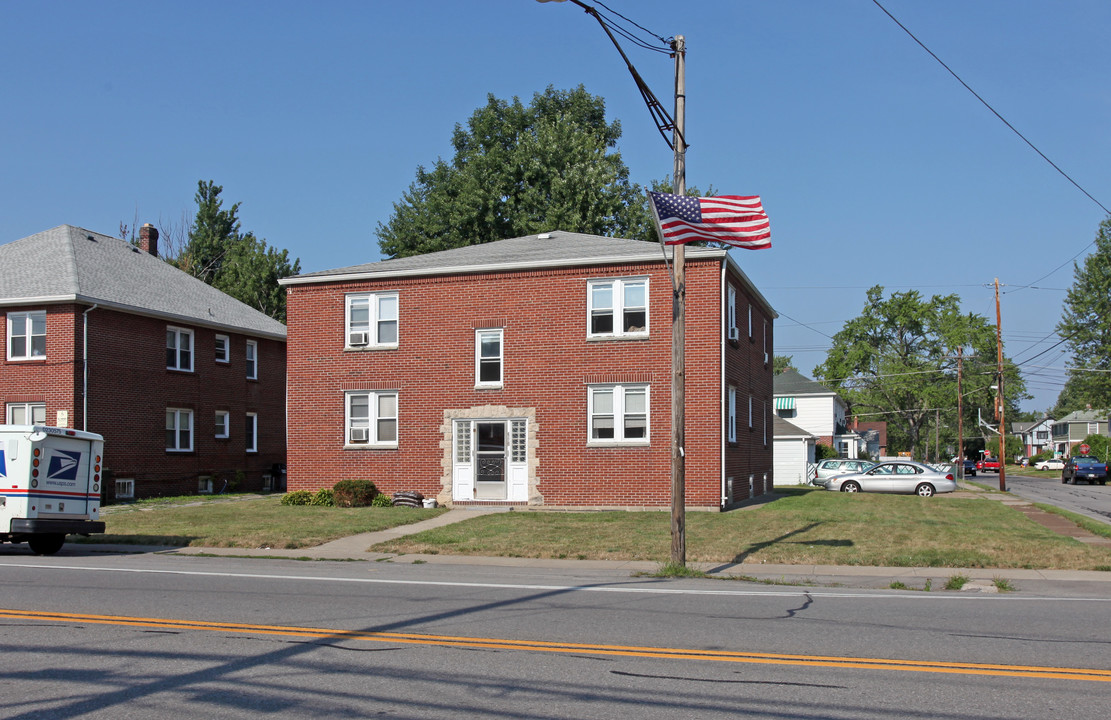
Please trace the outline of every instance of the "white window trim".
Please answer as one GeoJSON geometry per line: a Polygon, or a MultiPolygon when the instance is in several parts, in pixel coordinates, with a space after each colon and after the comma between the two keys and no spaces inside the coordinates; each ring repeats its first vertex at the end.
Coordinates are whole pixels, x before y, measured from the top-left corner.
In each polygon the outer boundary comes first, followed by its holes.
{"type": "Polygon", "coordinates": [[[751,394],[748,397],[748,426],[750,430],[754,428],[753,417],[753,398],[751,394]]]}
{"type": "Polygon", "coordinates": [[[650,285],[648,276],[606,279],[596,279],[587,281],[586,316],[586,329],[588,338],[640,338],[650,336],[650,285]],[[645,318],[643,330],[627,332],[623,330],[625,309],[624,300],[624,294],[625,284],[643,283],[645,304],[644,308],[645,318]],[[596,285],[612,285],[611,293],[613,305],[613,331],[609,333],[592,333],[593,297],[593,290],[596,285]]]}
{"type": "Polygon", "coordinates": [[[214,343],[217,350],[219,349],[222,339],[223,343],[224,353],[224,357],[222,360],[217,354],[214,360],[218,363],[226,364],[230,362],[230,337],[226,335],[216,334],[214,343]]]}
{"type": "Polygon", "coordinates": [[[193,372],[194,368],[195,350],[196,350],[194,332],[190,329],[172,326],[166,326],[167,332],[174,332],[177,338],[175,346],[176,356],[175,366],[167,364],[167,369],[182,372],[193,372]],[[181,367],[181,337],[186,335],[189,337],[189,367],[181,367]]]}
{"type": "Polygon", "coordinates": [[[651,409],[650,386],[646,384],[600,384],[587,386],[588,403],[587,414],[587,446],[641,446],[650,445],[651,439],[651,409]],[[624,439],[625,419],[625,392],[632,389],[639,390],[643,389],[645,398],[645,438],[624,439]],[[613,396],[614,438],[593,438],[594,399],[596,390],[613,390],[613,396]]]}
{"type": "Polygon", "coordinates": [[[748,326],[748,336],[751,341],[753,338],[753,320],[752,307],[751,303],[747,306],[748,326]]]}
{"type": "Polygon", "coordinates": [[[375,391],[360,390],[345,392],[344,405],[345,418],[344,427],[344,448],[395,448],[399,447],[400,427],[400,393],[396,390],[383,390],[375,391]],[[352,442],[351,397],[368,395],[368,416],[367,420],[368,440],[364,442],[352,442]],[[378,399],[382,396],[394,396],[395,414],[393,418],[395,425],[395,435],[398,439],[381,442],[378,439],[378,425],[380,420],[385,419],[378,416],[378,399]]]}
{"type": "Polygon", "coordinates": [[[735,386],[729,386],[728,391],[728,441],[732,443],[737,442],[737,406],[736,408],[737,394],[735,386]]]}
{"type": "Polygon", "coordinates": [[[504,379],[504,330],[500,327],[475,330],[475,388],[502,388],[504,379]],[[499,349],[497,357],[499,374],[498,381],[481,381],[481,353],[482,337],[489,335],[497,335],[499,349]]]}
{"type": "Polygon", "coordinates": [[[248,412],[246,415],[246,423],[244,433],[245,443],[245,452],[250,453],[258,453],[258,414],[254,412],[248,412]],[[252,444],[246,444],[248,442],[252,444]]]}
{"type": "Polygon", "coordinates": [[[727,335],[730,340],[738,339],[739,335],[739,329],[737,325],[737,295],[736,288],[731,284],[727,284],[727,335]]]}
{"type": "Polygon", "coordinates": [[[353,350],[395,348],[399,347],[400,333],[400,304],[399,293],[395,291],[371,293],[350,293],[345,296],[345,322],[344,349],[353,350]],[[395,341],[388,343],[378,343],[378,326],[381,321],[380,312],[380,305],[383,298],[392,298],[396,301],[397,311],[397,319],[393,321],[397,323],[397,337],[395,341]],[[367,332],[367,343],[351,344],[352,332],[363,332],[362,330],[353,331],[351,323],[351,311],[352,301],[367,299],[369,306],[369,316],[367,332]]]}
{"type": "Polygon", "coordinates": [[[13,415],[15,409],[19,408],[23,409],[25,414],[31,421],[23,424],[30,425],[41,424],[45,425],[46,404],[43,402],[13,402],[6,405],[5,422],[8,424],[16,424],[13,415]],[[43,420],[37,424],[34,420],[34,411],[37,407],[42,409],[43,420]]]}
{"type": "Polygon", "coordinates": [[[223,418],[223,431],[221,434],[221,423],[216,422],[214,437],[218,439],[226,439],[230,437],[230,411],[215,411],[215,415],[217,419],[221,417],[223,418]]]}
{"type": "Polygon", "coordinates": [[[135,491],[135,482],[134,478],[115,478],[115,499],[133,499],[135,491]]]}
{"type": "Polygon", "coordinates": [[[259,376],[259,363],[258,342],[254,340],[247,340],[245,348],[245,356],[247,372],[246,378],[250,380],[257,380],[259,376]]]}
{"type": "Polygon", "coordinates": [[[166,413],[175,412],[174,435],[174,447],[166,447],[167,452],[193,452],[195,432],[194,427],[194,413],[192,409],[176,408],[166,408],[166,413]],[[181,422],[181,418],[187,418],[189,427],[189,447],[179,447],[178,444],[180,440],[181,422]]]}
{"type": "Polygon", "coordinates": [[[44,326],[46,318],[46,310],[32,311],[11,312],[7,313],[6,356],[9,361],[40,361],[46,359],[45,339],[47,335],[45,328],[42,336],[44,340],[43,355],[34,355],[33,350],[34,341],[33,326],[33,316],[42,316],[44,326]],[[26,338],[26,354],[20,355],[13,355],[12,351],[13,329],[13,318],[23,318],[26,335],[19,335],[26,338]]]}

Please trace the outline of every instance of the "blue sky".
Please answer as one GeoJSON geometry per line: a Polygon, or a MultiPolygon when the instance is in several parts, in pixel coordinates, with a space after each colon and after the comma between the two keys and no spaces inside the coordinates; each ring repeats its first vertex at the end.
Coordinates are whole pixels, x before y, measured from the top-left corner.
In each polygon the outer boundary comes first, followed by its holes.
{"type": "MultiPolygon", "coordinates": [[[[228,203],[240,202],[243,227],[300,258],[304,272],[379,260],[374,230],[413,180],[416,167],[450,155],[450,132],[492,93],[502,98],[579,85],[606,99],[608,115],[622,122],[620,149],[635,181],[643,184],[671,173],[671,151],[658,135],[622,62],[596,23],[573,4],[526,0],[288,1],[84,2],[0,0],[0,243],[66,223],[116,235],[120,222],[178,222],[192,211],[197,180],[215,180],[228,203]]],[[[1021,361],[1048,348],[1072,274],[1071,257],[1085,254],[1105,213],[1024,144],[869,0],[700,1],[608,0],[606,4],[659,35],[687,37],[687,184],[731,194],[760,194],[772,221],[772,250],[731,252],[777,310],[776,353],[792,355],[804,375],[823,360],[832,334],[861,311],[867,287],[960,295],[965,309],[995,319],[993,279],[1001,281],[1006,352],[1021,361]]],[[[1101,0],[885,0],[884,5],[1022,133],[1104,205],[1111,203],[1111,107],[1110,3],[1101,0]]],[[[1065,359],[1060,346],[1024,366],[1036,410],[1052,405],[1061,386],[1065,359]]],[[[626,45],[626,51],[656,94],[668,104],[674,85],[671,59],[626,45]]]]}

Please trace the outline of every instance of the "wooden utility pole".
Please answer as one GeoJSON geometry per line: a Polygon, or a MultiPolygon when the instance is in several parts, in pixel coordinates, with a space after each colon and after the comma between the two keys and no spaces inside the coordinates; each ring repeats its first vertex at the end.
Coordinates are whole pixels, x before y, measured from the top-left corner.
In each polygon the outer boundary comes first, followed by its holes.
{"type": "Polygon", "coordinates": [[[997,353],[998,357],[997,378],[997,388],[999,447],[999,488],[1001,492],[1006,491],[1005,468],[1006,461],[1005,454],[1005,439],[1006,427],[1005,423],[1004,378],[1003,354],[1001,336],[1001,315],[999,295],[999,280],[995,278],[995,297],[997,316],[997,353]]]}
{"type": "Polygon", "coordinates": [[[963,409],[962,386],[963,354],[963,346],[959,346],[957,350],[957,395],[958,417],[958,454],[959,470],[958,477],[964,479],[964,462],[963,437],[963,409]]]}
{"type": "MultiPolygon", "coordinates": [[[[672,334],[671,463],[672,496],[671,519],[671,563],[685,567],[686,559],[685,516],[685,353],[685,244],[673,245],[674,280],[672,334]]],[[[673,194],[685,195],[685,39],[683,35],[676,35],[672,45],[675,61],[675,115],[673,136],[674,156],[673,194]]]]}

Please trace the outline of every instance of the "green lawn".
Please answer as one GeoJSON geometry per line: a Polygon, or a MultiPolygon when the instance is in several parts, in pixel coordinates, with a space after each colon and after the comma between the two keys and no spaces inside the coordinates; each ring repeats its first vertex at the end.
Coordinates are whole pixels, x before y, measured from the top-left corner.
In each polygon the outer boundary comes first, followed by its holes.
{"type": "MultiPolygon", "coordinates": [[[[687,512],[687,560],[694,562],[1005,568],[1042,568],[1111,570],[1111,548],[1090,545],[1056,534],[1026,518],[1022,513],[987,497],[961,498],[832,493],[802,488],[781,491],[761,505],[725,513],[687,512]]],[[[304,548],[344,536],[415,522],[445,512],[441,509],[385,508],[338,508],[279,505],[279,496],[237,500],[188,498],[107,508],[107,536],[94,536],[88,541],[221,547],[304,548]]],[[[576,512],[516,510],[476,516],[458,523],[378,545],[373,549],[384,552],[551,558],[667,561],[670,557],[670,514],[666,512],[576,512]]]]}
{"type": "Polygon", "coordinates": [[[153,500],[105,508],[102,519],[106,522],[106,534],[89,537],[85,542],[99,542],[180,546],[268,548],[294,549],[318,545],[344,536],[380,530],[423,520],[447,511],[445,509],[395,508],[345,508],[281,505],[279,495],[153,500]]]}

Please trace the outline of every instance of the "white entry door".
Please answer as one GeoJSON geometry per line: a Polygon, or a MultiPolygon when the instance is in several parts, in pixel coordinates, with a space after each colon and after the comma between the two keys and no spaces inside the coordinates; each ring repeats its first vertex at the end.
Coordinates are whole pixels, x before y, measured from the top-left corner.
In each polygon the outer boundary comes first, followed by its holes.
{"type": "Polygon", "coordinates": [[[456,420],[454,429],[453,468],[453,500],[527,501],[527,421],[523,419],[483,419],[456,420]]]}

